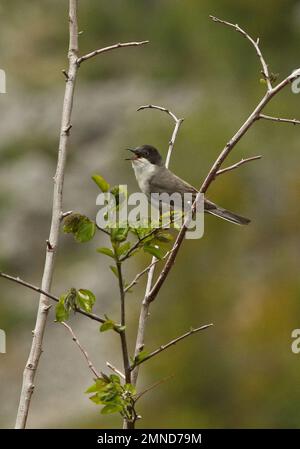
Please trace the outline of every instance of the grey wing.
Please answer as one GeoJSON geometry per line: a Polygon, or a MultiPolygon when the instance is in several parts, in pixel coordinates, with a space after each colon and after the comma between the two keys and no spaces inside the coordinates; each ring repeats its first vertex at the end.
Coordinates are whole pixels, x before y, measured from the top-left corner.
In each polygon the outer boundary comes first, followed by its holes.
{"type": "Polygon", "coordinates": [[[192,193],[194,194],[198,192],[193,186],[184,181],[169,170],[167,169],[163,169],[152,176],[150,183],[150,193],[167,193],[170,195],[177,192],[181,194],[186,193],[192,193]]]}

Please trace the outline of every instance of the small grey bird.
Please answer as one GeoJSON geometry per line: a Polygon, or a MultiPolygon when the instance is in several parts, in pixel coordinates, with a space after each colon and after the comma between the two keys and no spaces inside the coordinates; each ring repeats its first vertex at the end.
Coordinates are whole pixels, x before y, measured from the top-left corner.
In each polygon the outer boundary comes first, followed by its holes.
{"type": "MultiPolygon", "coordinates": [[[[133,149],[129,149],[133,154],[132,158],[126,159],[131,161],[140,190],[149,197],[152,193],[156,193],[160,194],[165,192],[170,195],[177,192],[182,195],[185,193],[193,193],[193,200],[195,199],[198,192],[196,188],[186,182],[177,176],[165,167],[162,157],[157,149],[150,145],[144,145],[133,149]]],[[[205,212],[219,217],[232,223],[240,225],[248,224],[250,220],[227,210],[206,199],[204,201],[204,210],[205,212]]]]}

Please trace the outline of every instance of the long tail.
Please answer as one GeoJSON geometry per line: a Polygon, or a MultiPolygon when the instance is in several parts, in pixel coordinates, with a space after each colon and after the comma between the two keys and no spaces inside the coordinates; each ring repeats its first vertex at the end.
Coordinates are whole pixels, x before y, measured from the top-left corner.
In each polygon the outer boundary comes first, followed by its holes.
{"type": "Polygon", "coordinates": [[[223,208],[207,200],[205,200],[205,212],[206,212],[221,218],[235,224],[241,225],[245,225],[250,223],[251,220],[242,216],[238,215],[223,208]]]}

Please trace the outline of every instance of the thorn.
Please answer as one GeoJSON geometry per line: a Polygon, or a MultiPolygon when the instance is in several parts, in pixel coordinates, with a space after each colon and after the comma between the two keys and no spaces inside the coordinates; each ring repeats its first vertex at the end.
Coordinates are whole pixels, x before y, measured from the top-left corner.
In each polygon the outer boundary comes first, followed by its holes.
{"type": "Polygon", "coordinates": [[[66,70],[64,69],[63,68],[62,72],[65,77],[66,81],[70,80],[69,79],[69,76],[66,70]]]}
{"type": "Polygon", "coordinates": [[[71,130],[72,126],[72,124],[70,124],[65,128],[64,128],[63,132],[68,135],[69,135],[69,131],[71,130]]]}
{"type": "Polygon", "coordinates": [[[71,210],[66,212],[61,212],[61,220],[62,220],[68,216],[72,214],[73,214],[73,210],[72,212],[71,210]]]}
{"type": "Polygon", "coordinates": [[[47,246],[47,250],[49,251],[53,251],[54,247],[50,242],[48,238],[46,241],[47,246]]]}

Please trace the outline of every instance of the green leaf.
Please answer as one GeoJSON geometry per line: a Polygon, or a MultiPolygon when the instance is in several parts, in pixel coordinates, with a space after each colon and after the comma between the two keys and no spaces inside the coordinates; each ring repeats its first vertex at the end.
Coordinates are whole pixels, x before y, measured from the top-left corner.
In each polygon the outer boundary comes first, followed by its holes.
{"type": "Polygon", "coordinates": [[[91,312],[96,300],[95,295],[89,290],[83,289],[79,289],[77,293],[77,305],[81,308],[87,312],[91,312]]]}
{"type": "Polygon", "coordinates": [[[103,192],[108,192],[110,188],[110,187],[109,183],[101,176],[96,174],[92,176],[92,179],[97,185],[101,190],[103,192]]]}
{"type": "Polygon", "coordinates": [[[131,247],[131,243],[129,242],[128,242],[124,243],[125,244],[119,246],[117,250],[117,254],[120,256],[127,252],[130,248],[131,247]]]}
{"type": "Polygon", "coordinates": [[[116,323],[112,320],[109,319],[107,320],[101,325],[99,330],[101,331],[99,332],[104,332],[108,330],[114,329],[116,325],[116,323]]]}
{"type": "Polygon", "coordinates": [[[129,383],[126,383],[124,386],[125,391],[129,392],[131,395],[135,395],[136,393],[136,388],[134,387],[135,386],[129,383]]]}
{"type": "Polygon", "coordinates": [[[110,248],[104,247],[100,247],[99,249],[98,247],[96,251],[99,253],[101,253],[110,257],[114,258],[115,256],[114,257],[114,253],[110,248]]]}
{"type": "Polygon", "coordinates": [[[104,379],[100,378],[101,379],[97,379],[93,385],[88,388],[85,392],[86,393],[91,393],[98,392],[102,390],[103,390],[103,388],[107,386],[107,382],[104,379]]]}
{"type": "Polygon", "coordinates": [[[162,259],[164,255],[164,254],[161,248],[157,245],[154,246],[150,245],[144,245],[143,249],[144,251],[145,252],[150,254],[154,256],[158,259],[162,259]]]}
{"type": "Polygon", "coordinates": [[[66,309],[65,305],[65,301],[66,295],[62,295],[59,300],[59,301],[56,306],[55,310],[56,314],[56,319],[59,323],[60,322],[68,320],[69,316],[69,310],[66,309]]]}
{"type": "Polygon", "coordinates": [[[120,377],[117,375],[113,374],[111,375],[110,376],[110,380],[114,383],[120,384],[120,377]]]}
{"type": "Polygon", "coordinates": [[[108,404],[110,405],[106,405],[101,411],[101,414],[109,414],[118,413],[122,411],[123,410],[123,406],[122,405],[114,404],[108,404]]]}
{"type": "Polygon", "coordinates": [[[101,404],[101,400],[99,398],[98,394],[95,394],[92,396],[88,398],[93,402],[98,405],[99,404],[101,404]]]}
{"type": "Polygon", "coordinates": [[[123,228],[112,228],[111,231],[111,241],[114,242],[121,242],[126,240],[129,230],[128,226],[123,228]]]}
{"type": "Polygon", "coordinates": [[[173,240],[173,236],[171,234],[163,232],[159,233],[157,233],[155,237],[156,237],[157,240],[162,242],[167,243],[173,240]]]}
{"type": "Polygon", "coordinates": [[[78,227],[83,216],[81,214],[77,213],[73,213],[64,218],[63,223],[64,223],[63,230],[66,233],[73,233],[77,231],[78,227]]]}
{"type": "Polygon", "coordinates": [[[134,359],[134,364],[138,365],[140,363],[149,355],[149,352],[144,350],[145,351],[141,351],[134,359]]]}
{"type": "Polygon", "coordinates": [[[116,277],[118,278],[118,271],[116,267],[115,266],[111,266],[109,267],[116,277]]]}
{"type": "Polygon", "coordinates": [[[80,243],[82,243],[86,242],[90,240],[94,237],[96,229],[95,223],[87,218],[88,217],[84,217],[80,222],[77,230],[75,234],[75,240],[80,243]]]}

